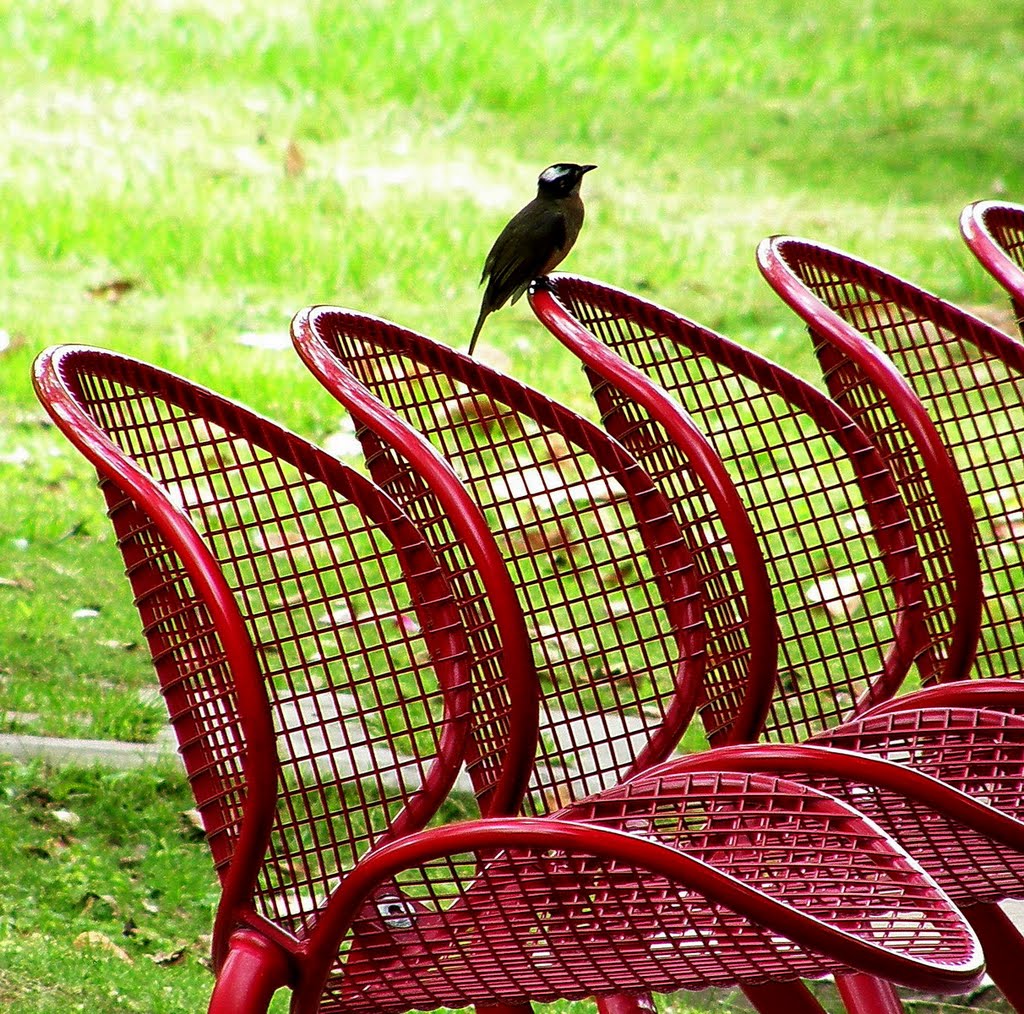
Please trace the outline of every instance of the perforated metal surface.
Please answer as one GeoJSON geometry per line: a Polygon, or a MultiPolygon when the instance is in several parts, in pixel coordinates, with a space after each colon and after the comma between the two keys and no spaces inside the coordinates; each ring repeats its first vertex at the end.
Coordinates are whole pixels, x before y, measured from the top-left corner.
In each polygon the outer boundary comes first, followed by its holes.
{"type": "MultiPolygon", "coordinates": [[[[962,708],[906,711],[854,720],[814,740],[818,744],[884,757],[912,769],[928,774],[975,800],[1017,819],[1024,817],[1024,718],[988,711],[962,708]]],[[[1019,848],[988,836],[908,799],[905,795],[858,786],[852,790],[817,778],[810,783],[849,802],[866,815],[876,820],[925,866],[957,903],[997,902],[1007,898],[1024,898],[1024,855],[1019,848]]]]}
{"type": "MultiPolygon", "coordinates": [[[[969,314],[888,273],[839,252],[800,240],[776,239],[771,250],[813,297],[883,351],[921,400],[962,476],[977,523],[984,596],[982,629],[974,675],[1019,675],[1024,661],[1020,603],[1024,577],[1024,346],[969,314]]],[[[932,577],[931,595],[938,600],[956,570],[942,536],[937,495],[925,470],[918,446],[913,442],[891,397],[868,378],[863,369],[833,342],[823,326],[810,322],[830,392],[855,415],[889,457],[919,532],[932,534],[922,549],[932,577]]]]}
{"type": "MultiPolygon", "coordinates": [[[[833,403],[785,370],[702,326],[622,291],[581,278],[559,275],[546,282],[552,295],[603,344],[669,392],[709,438],[746,504],[768,566],[780,630],[778,691],[764,731],[772,740],[802,739],[853,713],[857,701],[868,691],[883,697],[897,688],[916,658],[921,674],[931,674],[943,649],[924,638],[922,570],[910,524],[889,474],[864,433],[833,403]]],[[[688,453],[640,403],[592,367],[586,370],[605,425],[634,452],[674,503],[683,523],[691,511],[686,485],[692,481],[688,453]]]]}

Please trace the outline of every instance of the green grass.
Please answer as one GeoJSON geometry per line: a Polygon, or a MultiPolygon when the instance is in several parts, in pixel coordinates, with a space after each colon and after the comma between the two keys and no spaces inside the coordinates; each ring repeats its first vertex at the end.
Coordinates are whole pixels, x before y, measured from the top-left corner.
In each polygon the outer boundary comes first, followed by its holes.
{"type": "Polygon", "coordinates": [[[208,851],[181,815],[193,805],[184,782],[176,769],[119,775],[71,768],[52,769],[1,762],[0,773],[5,828],[0,851],[0,1006],[18,1014],[59,1010],[180,1011],[204,1009],[212,979],[204,964],[209,952],[208,930],[218,895],[208,851]]]}
{"type": "MultiPolygon", "coordinates": [[[[3,145],[0,151],[0,327],[12,340],[0,356],[0,730],[148,740],[161,723],[148,692],[153,680],[116,552],[89,470],[45,421],[31,393],[29,370],[34,353],[51,342],[84,342],[122,350],[187,373],[321,440],[337,430],[341,413],[286,351],[256,350],[236,341],[243,332],[285,335],[291,314],[311,302],[334,302],[366,309],[463,346],[477,313],[479,265],[503,221],[531,196],[537,172],[552,160],[599,162],[586,184],[588,222],[566,268],[636,289],[813,376],[813,362],[801,328],[758,278],[752,249],[767,233],[787,231],[833,242],[1005,321],[1004,299],[964,251],[955,231],[960,207],[979,196],[1024,196],[1024,169],[1019,158],[1019,82],[1024,74],[1024,18],[1011,6],[964,0],[680,4],[674,1],[480,5],[463,0],[298,5],[276,14],[245,0],[225,4],[0,0],[3,145]],[[133,284],[119,301],[92,297],[89,291],[121,277],[133,284]],[[302,172],[284,171],[289,141],[303,153],[302,172]]],[[[137,954],[131,966],[75,952],[63,924],[90,922],[74,908],[96,879],[119,887],[118,845],[90,830],[54,859],[12,844],[2,863],[19,903],[4,909],[0,994],[11,1011],[198,1009],[210,981],[193,957],[166,969],[137,954]]],[[[85,827],[115,827],[129,843],[174,834],[174,807],[185,808],[180,783],[147,775],[45,774],[52,795],[73,794],[85,827]],[[150,794],[115,820],[121,797],[150,794]]],[[[520,305],[490,318],[480,354],[585,411],[591,411],[576,367],[520,305]]],[[[201,848],[175,841],[188,854],[164,870],[185,914],[161,925],[162,939],[194,939],[208,927],[212,890],[201,848]]],[[[36,775],[11,767],[3,820],[41,840],[54,829],[17,794],[36,775]]]]}

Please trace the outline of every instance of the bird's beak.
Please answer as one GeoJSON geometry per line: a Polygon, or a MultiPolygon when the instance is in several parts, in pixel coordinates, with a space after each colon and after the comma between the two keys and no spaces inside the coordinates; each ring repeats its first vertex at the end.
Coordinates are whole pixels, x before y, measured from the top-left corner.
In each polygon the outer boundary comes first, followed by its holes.
{"type": "Polygon", "coordinates": [[[588,172],[597,168],[599,166],[592,164],[589,164],[580,166],[580,176],[588,172]]]}

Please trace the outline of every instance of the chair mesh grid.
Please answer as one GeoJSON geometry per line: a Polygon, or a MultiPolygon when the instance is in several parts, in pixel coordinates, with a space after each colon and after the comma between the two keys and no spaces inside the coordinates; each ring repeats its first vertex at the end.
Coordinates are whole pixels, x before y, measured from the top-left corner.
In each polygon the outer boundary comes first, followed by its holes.
{"type": "MultiPolygon", "coordinates": [[[[872,450],[866,438],[836,408],[780,368],[692,322],[622,292],[568,275],[551,279],[556,295],[588,331],[676,398],[708,438],[723,461],[748,510],[769,569],[780,630],[779,684],[765,731],[772,740],[804,739],[850,714],[858,697],[883,676],[892,688],[917,657],[926,672],[935,661],[920,635],[912,646],[898,625],[919,611],[923,590],[909,525],[880,461],[871,461],[872,450]]],[[[588,370],[605,425],[633,451],[677,507],[682,524],[692,516],[688,466],[683,452],[631,397],[588,370]]]]}
{"type": "MultiPolygon", "coordinates": [[[[81,356],[66,379],[97,426],[163,488],[199,532],[231,587],[259,659],[276,731],[281,772],[279,785],[256,788],[278,796],[278,812],[254,899],[259,912],[293,933],[359,855],[392,834],[438,756],[450,718],[444,709],[455,662],[465,665],[465,645],[452,631],[457,618],[435,564],[407,522],[365,480],[271,424],[176,378],[117,357],[81,356]]],[[[220,870],[231,860],[244,798],[242,725],[227,658],[206,608],[156,524],[108,478],[103,486],[164,694],[220,870]]]]}
{"type": "MultiPolygon", "coordinates": [[[[454,469],[484,513],[517,588],[531,638],[542,698],[540,742],[526,812],[544,813],[622,779],[659,730],[679,691],[695,693],[705,655],[734,656],[738,647],[725,638],[705,641],[697,579],[667,505],[632,459],[595,428],[540,395],[443,347],[384,322],[336,311],[316,318],[317,333],[334,355],[370,392],[430,439],[454,469]]],[[[358,430],[371,474],[416,520],[433,546],[478,631],[486,604],[469,560],[448,521],[407,461],[380,437],[365,428],[358,430]]],[[[478,672],[488,712],[501,716],[499,660],[483,654],[489,669],[478,672]]],[[[477,722],[480,755],[494,754],[504,730],[477,722]]]]}
{"type": "MultiPolygon", "coordinates": [[[[942,708],[900,712],[857,719],[817,738],[814,743],[882,757],[931,776],[1019,821],[1024,815],[1024,720],[1016,716],[983,710],[942,708]]],[[[1024,897],[1024,854],[1018,849],[990,837],[900,794],[860,783],[843,785],[835,780],[812,778],[807,783],[841,798],[878,823],[918,859],[957,904],[975,904],[1024,897]]]]}
{"type": "MultiPolygon", "coordinates": [[[[1007,257],[1024,272],[1024,209],[1017,205],[992,203],[986,205],[981,212],[981,225],[1007,257]]],[[[1024,278],[1022,284],[1008,291],[1017,319],[1018,327],[1024,336],[1024,278]]]]}
{"type": "Polygon", "coordinates": [[[1024,216],[1019,209],[999,205],[986,208],[984,220],[987,228],[1007,255],[1020,267],[1024,270],[1024,216]]]}
{"type": "MultiPolygon", "coordinates": [[[[432,553],[394,502],[347,467],[273,424],[178,378],[111,354],[74,350],[60,357],[61,380],[95,427],[60,419],[96,464],[168,708],[221,873],[232,860],[247,792],[273,793],[278,806],[252,899],[258,913],[298,937],[310,930],[327,894],[365,851],[424,825],[433,811],[416,804],[432,774],[444,767],[452,778],[463,753],[470,671],[457,608],[432,553]],[[178,558],[171,525],[186,518],[226,579],[256,657],[273,723],[280,774],[278,785],[244,785],[248,698],[232,684],[243,660],[227,656],[236,629],[230,609],[214,627],[215,599],[204,601],[201,560],[178,558]],[[126,490],[143,489],[109,441],[164,490],[166,505],[126,490]]],[[[510,1002],[813,976],[844,970],[836,959],[804,947],[704,896],[696,876],[685,885],[622,860],[601,859],[570,849],[489,848],[416,865],[376,888],[344,939],[320,1009],[393,1010],[510,1002]]],[[[642,776],[565,812],[565,816],[655,839],[746,881],[802,911],[926,966],[970,972],[977,963],[975,943],[942,895],[871,822],[806,788],[759,775],[682,775],[669,772],[642,776]]],[[[627,469],[607,503],[635,505],[634,523],[661,511],[663,540],[645,543],[648,580],[618,578],[615,587],[660,587],[667,601],[651,596],[651,615],[665,623],[664,652],[637,656],[639,635],[623,642],[630,660],[653,659],[651,677],[674,668],[690,603],[689,563],[674,571],[676,530],[658,497],[627,469]]],[[[604,561],[595,539],[586,542],[587,560],[604,561]]],[[[565,607],[568,613],[593,604],[582,593],[565,607]]],[[[581,684],[598,698],[606,689],[589,679],[581,684]]],[[[627,517],[615,513],[616,540],[627,517]]]]}
{"type": "MultiPolygon", "coordinates": [[[[516,848],[496,855],[477,853],[437,860],[400,876],[400,916],[390,922],[369,906],[355,924],[323,1000],[322,1010],[397,1011],[438,1005],[510,1004],[652,989],[659,991],[818,976],[843,969],[835,960],[798,945],[683,886],[627,863],[596,859],[570,851],[516,848]]],[[[651,773],[571,808],[572,817],[660,841],[737,877],[799,910],[902,953],[954,961],[968,958],[954,914],[902,856],[889,849],[877,828],[806,787],[762,775],[651,773]]]]}
{"type": "MultiPolygon", "coordinates": [[[[984,586],[983,624],[974,673],[980,676],[1016,675],[1024,668],[1024,638],[1020,638],[1021,590],[1024,585],[1024,410],[1024,352],[1011,365],[994,352],[991,327],[900,279],[851,258],[808,244],[786,242],[779,250],[789,267],[820,300],[884,351],[912,386],[935,423],[964,480],[977,521],[984,586]]],[[[891,458],[917,528],[932,537],[923,549],[932,569],[932,596],[937,601],[951,594],[944,587],[949,565],[937,523],[938,511],[916,452],[895,414],[856,365],[815,334],[816,344],[830,389],[877,439],[891,458]]]]}

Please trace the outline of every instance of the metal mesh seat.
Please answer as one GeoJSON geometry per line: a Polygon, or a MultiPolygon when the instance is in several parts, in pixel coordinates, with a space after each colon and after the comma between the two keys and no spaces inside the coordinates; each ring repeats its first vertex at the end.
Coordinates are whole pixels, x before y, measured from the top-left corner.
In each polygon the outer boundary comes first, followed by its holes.
{"type": "MultiPolygon", "coordinates": [[[[402,1011],[442,1001],[454,1007],[472,1002],[513,1003],[648,989],[667,991],[688,980],[720,985],[758,978],[781,980],[819,975],[827,964],[774,929],[752,929],[719,904],[705,902],[682,877],[659,876],[621,861],[613,865],[569,847],[545,862],[541,851],[512,849],[490,860],[483,852],[435,861],[402,885],[435,907],[446,906],[444,922],[424,911],[388,939],[374,914],[357,958],[341,980],[328,983],[326,1009],[402,1011]],[[614,953],[607,954],[602,926],[616,926],[614,953]],[[542,931],[524,917],[543,904],[542,931]],[[394,948],[400,941],[409,957],[395,960],[394,948]],[[468,878],[455,863],[469,863],[476,876],[468,878]]],[[[675,772],[635,779],[564,812],[594,829],[627,827],[639,842],[669,842],[703,863],[739,871],[765,894],[861,934],[865,926],[895,928],[909,949],[930,953],[949,929],[931,915],[927,898],[916,912],[909,898],[905,914],[896,913],[887,894],[892,882],[887,860],[871,854],[879,840],[861,818],[838,819],[824,796],[763,775],[675,772]],[[778,832],[789,818],[808,834],[795,845],[778,832]]]]}
{"type": "MultiPolygon", "coordinates": [[[[981,625],[971,676],[1018,676],[1024,669],[1024,636],[1020,636],[1024,561],[1018,527],[1024,499],[1024,345],[959,308],[891,274],[838,251],[806,241],[778,237],[761,245],[759,258],[769,282],[808,322],[830,391],[853,414],[889,458],[918,525],[924,516],[944,522],[946,552],[926,554],[926,563],[934,567],[942,555],[954,589],[951,597],[964,625],[981,625]],[[964,488],[971,509],[963,505],[964,488]]],[[[963,658],[963,675],[970,665],[970,655],[963,658]]]]}
{"type": "MultiPolygon", "coordinates": [[[[1024,562],[1013,527],[1024,490],[1021,407],[1024,394],[1024,346],[974,316],[904,280],[831,247],[787,237],[773,237],[759,246],[758,262],[768,282],[807,323],[830,393],[856,418],[888,459],[916,526],[943,533],[924,558],[934,595],[947,597],[974,652],[966,651],[950,669],[951,675],[1019,679],[1024,659],[1024,639],[1020,634],[1024,562]]],[[[998,979],[1005,993],[1012,986],[1024,949],[1008,926],[985,931],[976,912],[971,919],[983,930],[989,961],[1006,965],[1007,974],[998,979]]],[[[1024,1007],[1024,993],[1018,992],[1013,1002],[1024,1007]]]]}
{"type": "Polygon", "coordinates": [[[378,487],[295,435],[203,388],[124,356],[64,347],[37,359],[36,391],[59,427],[96,468],[165,699],[223,887],[215,928],[215,1013],[265,1010],[276,987],[293,986],[296,1012],[349,1007],[376,1009],[505,1002],[511,996],[570,996],[631,986],[674,988],[809,974],[861,965],[928,988],[963,988],[979,977],[977,943],[937,889],[880,831],[846,806],[806,788],[757,774],[640,779],[610,795],[584,800],[560,820],[490,819],[428,828],[468,757],[478,717],[472,713],[469,644],[445,575],[415,526],[378,487]]]}
{"type": "Polygon", "coordinates": [[[975,202],[964,208],[960,220],[960,230],[965,241],[978,260],[1006,291],[1010,297],[1017,319],[1018,327],[1024,336],[1024,206],[1008,202],[989,200],[975,202]]]}
{"type": "MultiPolygon", "coordinates": [[[[771,651],[753,651],[746,631],[747,591],[736,576],[736,559],[725,541],[687,539],[657,487],[629,454],[598,427],[532,389],[424,337],[379,319],[334,308],[317,308],[299,315],[292,328],[298,350],[318,378],[354,413],[370,474],[421,524],[457,589],[472,577],[489,585],[461,592],[467,607],[478,611],[487,602],[507,601],[504,567],[471,568],[465,546],[491,546],[512,575],[512,596],[527,619],[521,634],[532,647],[541,700],[540,748],[525,811],[540,814],[600,787],[611,786],[672,752],[699,706],[711,732],[758,729],[771,688],[771,651]],[[437,475],[452,482],[446,504],[437,475]]],[[[774,629],[762,624],[760,635],[767,646],[774,644],[774,629]]],[[[499,672],[480,673],[483,687],[503,677],[499,672]]]]}
{"type": "MultiPolygon", "coordinates": [[[[530,299],[541,320],[584,362],[604,424],[653,471],[682,516],[687,508],[675,490],[699,452],[682,424],[694,416],[722,458],[746,504],[765,552],[781,624],[779,688],[765,728],[769,738],[845,746],[896,760],[969,792],[973,786],[961,769],[977,739],[979,771],[990,771],[984,746],[989,732],[971,725],[963,714],[932,711],[927,724],[911,712],[897,720],[849,722],[895,692],[908,674],[925,681],[959,676],[958,660],[970,653],[969,633],[957,629],[954,602],[932,592],[911,521],[891,474],[867,435],[837,404],[787,371],[704,327],[634,296],[590,280],[560,274],[536,285],[530,299]],[[949,763],[945,736],[957,744],[957,762],[949,763]]],[[[961,903],[976,904],[1024,893],[1024,866],[1019,831],[987,841],[983,825],[969,830],[955,821],[936,832],[950,814],[926,816],[932,827],[920,834],[922,815],[894,783],[875,787],[814,780],[813,784],[852,800],[902,841],[961,903]],[[973,865],[982,852],[1000,869],[995,890],[991,871],[973,865]]],[[[1019,769],[1012,763],[1004,773],[1011,790],[1003,800],[1008,816],[1023,815],[1019,769]]],[[[918,535],[925,553],[944,532],[933,522],[918,535]]],[[[783,754],[767,753],[758,763],[792,775],[799,768],[776,766],[783,754]]],[[[950,694],[945,704],[970,705],[970,694],[950,694]]],[[[1024,697],[1004,691],[1018,706],[1024,697]]]]}

